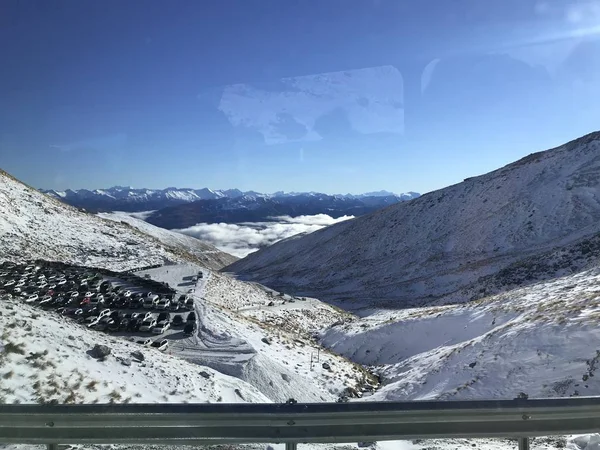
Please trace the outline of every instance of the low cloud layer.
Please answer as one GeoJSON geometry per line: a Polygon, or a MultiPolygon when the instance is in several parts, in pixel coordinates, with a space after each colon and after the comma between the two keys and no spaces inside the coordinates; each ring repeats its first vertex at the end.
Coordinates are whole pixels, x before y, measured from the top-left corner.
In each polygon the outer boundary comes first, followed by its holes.
{"type": "Polygon", "coordinates": [[[185,229],[173,230],[192,236],[209,243],[226,252],[239,257],[244,257],[261,248],[300,233],[310,233],[329,225],[353,218],[353,216],[345,216],[335,219],[325,214],[293,217],[283,216],[273,218],[274,222],[265,222],[230,224],[225,223],[213,224],[202,223],[185,229]]]}

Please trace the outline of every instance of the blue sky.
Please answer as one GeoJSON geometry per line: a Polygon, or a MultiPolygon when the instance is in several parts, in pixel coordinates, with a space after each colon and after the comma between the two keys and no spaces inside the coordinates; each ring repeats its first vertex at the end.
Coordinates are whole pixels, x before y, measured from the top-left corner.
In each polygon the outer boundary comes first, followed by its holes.
{"type": "Polygon", "coordinates": [[[135,1],[108,0],[100,2],[7,0],[0,7],[0,167],[33,186],[45,188],[97,188],[115,185],[156,188],[171,186],[251,189],[259,191],[317,191],[340,193],[379,190],[427,192],[494,169],[532,152],[546,149],[600,128],[600,1],[462,0],[424,0],[419,2],[395,0],[269,0],[135,1]]]}

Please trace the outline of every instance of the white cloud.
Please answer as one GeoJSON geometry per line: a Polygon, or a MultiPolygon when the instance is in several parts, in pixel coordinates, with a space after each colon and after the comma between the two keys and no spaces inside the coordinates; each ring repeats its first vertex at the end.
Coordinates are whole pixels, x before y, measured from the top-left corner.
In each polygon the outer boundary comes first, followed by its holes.
{"type": "Polygon", "coordinates": [[[329,225],[346,220],[354,218],[353,216],[345,216],[335,219],[325,214],[292,217],[288,216],[273,217],[273,222],[252,222],[236,224],[229,224],[225,223],[211,224],[201,223],[185,229],[173,230],[178,232],[192,236],[204,241],[211,243],[221,250],[239,257],[244,257],[260,248],[271,245],[276,242],[301,233],[310,233],[329,225]]]}
{"type": "Polygon", "coordinates": [[[131,212],[123,212],[116,211],[114,212],[118,213],[126,214],[137,219],[144,220],[145,220],[157,210],[149,210],[151,211],[131,212]]]}

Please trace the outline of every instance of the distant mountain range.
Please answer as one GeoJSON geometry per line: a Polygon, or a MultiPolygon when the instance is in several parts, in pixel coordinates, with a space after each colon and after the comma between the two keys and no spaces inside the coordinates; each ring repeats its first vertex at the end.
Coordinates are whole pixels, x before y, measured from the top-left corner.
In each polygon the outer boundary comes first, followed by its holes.
{"type": "Polygon", "coordinates": [[[156,211],[147,218],[148,222],[166,228],[184,228],[200,223],[216,223],[221,222],[232,223],[266,221],[275,216],[288,215],[292,216],[321,214],[327,214],[335,218],[347,215],[358,216],[395,203],[419,197],[419,193],[411,192],[398,195],[387,191],[380,191],[357,195],[331,195],[313,192],[303,193],[286,193],[281,191],[271,194],[265,194],[253,191],[243,192],[237,189],[220,190],[176,188],[172,187],[160,190],[142,189],[117,186],[107,189],[87,190],[83,189],[62,191],[46,190],[41,191],[70,205],[93,212],[122,211],[131,212],[156,211]]]}
{"type": "Polygon", "coordinates": [[[222,223],[268,222],[279,216],[288,216],[295,217],[309,215],[326,214],[334,218],[345,216],[359,216],[396,203],[403,201],[402,197],[394,195],[359,197],[334,196],[323,194],[310,193],[271,197],[245,196],[234,198],[224,198],[212,200],[201,200],[181,205],[161,209],[148,216],[145,220],[150,223],[167,229],[180,228],[186,228],[201,223],[222,223]]]}

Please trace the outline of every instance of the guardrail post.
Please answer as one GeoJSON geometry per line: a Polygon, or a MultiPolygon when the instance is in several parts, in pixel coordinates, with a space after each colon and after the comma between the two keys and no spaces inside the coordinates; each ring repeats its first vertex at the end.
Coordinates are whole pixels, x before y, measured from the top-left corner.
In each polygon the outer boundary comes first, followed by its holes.
{"type": "Polygon", "coordinates": [[[51,444],[47,444],[47,450],[58,450],[58,444],[52,443],[51,444]]]}
{"type": "Polygon", "coordinates": [[[286,450],[297,450],[297,443],[293,442],[287,442],[286,445],[286,450]]]}
{"type": "Polygon", "coordinates": [[[518,450],[530,450],[530,444],[529,437],[519,437],[518,440],[518,450]]]}

